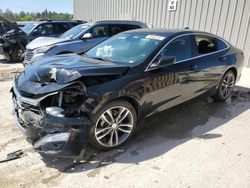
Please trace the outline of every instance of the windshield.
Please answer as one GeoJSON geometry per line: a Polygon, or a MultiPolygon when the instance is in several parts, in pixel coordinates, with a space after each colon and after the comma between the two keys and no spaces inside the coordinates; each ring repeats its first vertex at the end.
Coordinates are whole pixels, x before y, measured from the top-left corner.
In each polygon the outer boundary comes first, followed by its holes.
{"type": "Polygon", "coordinates": [[[30,32],[33,28],[34,27],[38,24],[35,23],[30,23],[26,24],[23,28],[22,26],[22,30],[26,33],[30,33],[30,32]]]}
{"type": "Polygon", "coordinates": [[[92,58],[101,59],[109,61],[116,63],[131,63],[131,64],[140,62],[150,55],[150,54],[161,42],[165,37],[153,35],[144,34],[130,33],[123,33],[125,34],[120,34],[113,37],[101,43],[84,54],[92,58]]]}
{"type": "Polygon", "coordinates": [[[90,26],[88,25],[84,25],[80,24],[82,25],[78,25],[72,28],[65,32],[61,35],[60,34],[59,38],[63,38],[68,39],[66,38],[73,39],[77,38],[78,34],[79,35],[90,26]]]}

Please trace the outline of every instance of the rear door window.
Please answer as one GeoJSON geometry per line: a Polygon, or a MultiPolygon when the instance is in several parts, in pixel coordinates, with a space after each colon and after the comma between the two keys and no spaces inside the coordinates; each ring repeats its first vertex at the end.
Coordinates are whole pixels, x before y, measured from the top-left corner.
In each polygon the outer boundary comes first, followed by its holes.
{"type": "Polygon", "coordinates": [[[63,33],[69,29],[69,25],[66,23],[56,23],[54,24],[55,34],[59,34],[58,35],[63,33]]]}
{"type": "Polygon", "coordinates": [[[93,36],[93,38],[109,37],[109,27],[106,25],[102,25],[104,26],[96,26],[90,30],[90,32],[93,36]]]}
{"type": "Polygon", "coordinates": [[[187,59],[192,58],[192,38],[189,36],[182,36],[184,37],[180,37],[174,40],[162,50],[158,58],[162,57],[163,56],[175,57],[176,58],[176,62],[183,61],[187,59]]]}
{"type": "Polygon", "coordinates": [[[207,36],[195,36],[196,43],[197,47],[197,51],[198,55],[208,54],[214,52],[218,51],[216,43],[215,38],[207,36]]]}
{"type": "Polygon", "coordinates": [[[112,36],[118,34],[118,33],[134,29],[137,29],[141,27],[134,25],[111,25],[111,34],[112,36]]]}

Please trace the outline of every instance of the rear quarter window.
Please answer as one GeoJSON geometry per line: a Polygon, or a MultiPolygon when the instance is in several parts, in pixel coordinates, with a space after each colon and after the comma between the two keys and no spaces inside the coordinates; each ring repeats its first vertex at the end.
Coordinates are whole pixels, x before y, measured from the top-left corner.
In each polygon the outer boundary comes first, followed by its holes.
{"type": "Polygon", "coordinates": [[[211,53],[222,50],[227,48],[228,46],[225,42],[217,38],[210,36],[200,35],[196,35],[195,38],[197,49],[197,55],[202,55],[211,53]]]}
{"type": "Polygon", "coordinates": [[[55,33],[57,34],[61,34],[68,30],[69,29],[69,25],[66,23],[57,23],[54,25],[55,33]]]}

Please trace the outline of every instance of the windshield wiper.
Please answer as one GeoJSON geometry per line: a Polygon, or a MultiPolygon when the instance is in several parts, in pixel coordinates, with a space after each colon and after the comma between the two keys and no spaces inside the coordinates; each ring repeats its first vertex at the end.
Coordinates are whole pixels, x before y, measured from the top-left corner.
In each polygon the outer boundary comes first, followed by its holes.
{"type": "Polygon", "coordinates": [[[90,57],[89,55],[89,58],[92,58],[97,60],[101,60],[101,61],[113,63],[111,60],[101,57],[90,57]]]}
{"type": "Polygon", "coordinates": [[[103,57],[96,57],[88,56],[88,55],[84,53],[83,55],[89,58],[94,59],[100,60],[106,62],[112,63],[114,62],[110,60],[103,57]]]}
{"type": "Polygon", "coordinates": [[[85,53],[87,52],[80,52],[76,54],[81,55],[88,58],[99,60],[106,62],[108,62],[112,63],[114,62],[110,60],[102,57],[97,57],[89,56],[85,53]]]}

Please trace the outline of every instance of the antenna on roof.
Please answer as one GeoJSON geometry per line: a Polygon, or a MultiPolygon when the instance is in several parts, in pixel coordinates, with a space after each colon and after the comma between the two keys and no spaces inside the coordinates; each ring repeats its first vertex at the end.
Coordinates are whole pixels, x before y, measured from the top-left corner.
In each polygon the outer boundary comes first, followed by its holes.
{"type": "Polygon", "coordinates": [[[184,29],[189,29],[189,27],[184,27],[184,29]]]}

